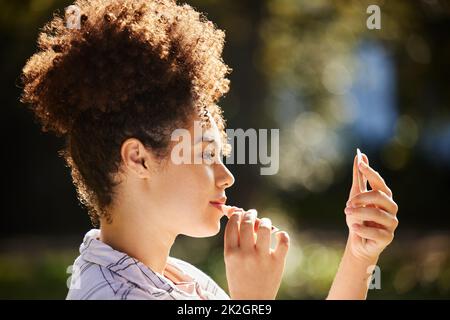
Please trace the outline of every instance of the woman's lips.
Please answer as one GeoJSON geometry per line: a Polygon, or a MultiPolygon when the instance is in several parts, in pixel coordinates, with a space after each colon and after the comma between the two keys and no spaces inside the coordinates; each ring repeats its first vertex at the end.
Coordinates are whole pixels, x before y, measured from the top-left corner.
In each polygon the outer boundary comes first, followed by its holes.
{"type": "MultiPolygon", "coordinates": [[[[220,204],[220,207],[224,214],[229,218],[230,218],[232,213],[235,211],[245,211],[242,209],[237,207],[225,205],[226,204],[220,204]]],[[[260,222],[260,218],[256,218],[255,223],[255,231],[257,230],[260,222]]],[[[271,233],[275,233],[276,232],[280,230],[276,227],[272,225],[271,229],[271,233]]]]}
{"type": "Polygon", "coordinates": [[[210,204],[223,212],[224,210],[224,208],[222,207],[226,206],[222,203],[212,202],[210,202],[210,204]]]}

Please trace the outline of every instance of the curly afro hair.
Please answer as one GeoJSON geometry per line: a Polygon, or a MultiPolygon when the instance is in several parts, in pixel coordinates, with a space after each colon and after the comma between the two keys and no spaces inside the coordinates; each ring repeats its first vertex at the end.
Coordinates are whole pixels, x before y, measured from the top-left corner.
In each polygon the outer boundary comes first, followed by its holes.
{"type": "Polygon", "coordinates": [[[188,5],[179,5],[173,0],[77,0],[71,8],[77,9],[79,25],[74,29],[59,13],[45,25],[38,39],[38,51],[27,61],[22,74],[23,87],[22,102],[28,104],[41,124],[43,131],[49,131],[66,138],[65,148],[60,152],[70,168],[74,184],[80,201],[87,209],[93,225],[98,226],[101,216],[112,221],[106,209],[113,199],[115,185],[114,174],[119,171],[121,162],[120,149],[123,142],[130,137],[137,138],[160,159],[168,155],[171,131],[185,125],[195,116],[200,116],[204,124],[208,123],[208,113],[216,120],[225,145],[228,147],[222,110],[215,104],[229,89],[229,81],[226,77],[231,70],[221,58],[225,33],[188,5]]]}

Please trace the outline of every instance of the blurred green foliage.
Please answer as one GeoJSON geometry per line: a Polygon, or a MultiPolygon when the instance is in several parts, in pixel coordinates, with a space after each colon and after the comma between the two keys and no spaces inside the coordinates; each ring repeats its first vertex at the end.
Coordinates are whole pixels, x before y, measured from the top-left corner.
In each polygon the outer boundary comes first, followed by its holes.
{"type": "MultiPolygon", "coordinates": [[[[381,271],[381,289],[369,290],[368,299],[441,299],[450,297],[450,235],[437,233],[425,237],[409,236],[393,244],[382,257],[378,264],[381,271]]],[[[292,246],[289,252],[284,277],[277,299],[322,299],[326,298],[343,252],[344,237],[317,230],[311,230],[305,232],[291,234],[292,246]]],[[[27,254],[22,251],[15,253],[0,253],[0,299],[65,299],[67,292],[67,280],[70,275],[67,271],[77,255],[77,251],[62,249],[44,249],[40,248],[27,254]]],[[[174,245],[171,255],[190,262],[212,277],[222,288],[227,289],[222,250],[209,239],[194,239],[186,237],[174,245]]],[[[31,245],[25,249],[27,253],[30,249],[31,245]]]]}
{"type": "MultiPolygon", "coordinates": [[[[395,241],[383,254],[377,264],[380,268],[381,280],[381,288],[369,290],[368,299],[441,299],[450,297],[450,236],[445,233],[436,233],[425,236],[419,236],[412,232],[395,241]]],[[[277,299],[325,299],[331,286],[341,258],[346,240],[341,233],[318,230],[309,230],[300,232],[290,232],[292,245],[289,252],[282,284],[277,299]]],[[[186,238],[174,246],[172,254],[193,263],[210,275],[222,288],[227,289],[223,256],[220,247],[214,246],[209,239],[192,239],[186,238]]]]}
{"type": "Polygon", "coordinates": [[[66,273],[68,266],[72,264],[76,254],[72,251],[67,250],[63,251],[44,251],[28,255],[23,253],[0,254],[0,299],[64,299],[67,294],[67,289],[66,282],[70,274],[66,273]]]}

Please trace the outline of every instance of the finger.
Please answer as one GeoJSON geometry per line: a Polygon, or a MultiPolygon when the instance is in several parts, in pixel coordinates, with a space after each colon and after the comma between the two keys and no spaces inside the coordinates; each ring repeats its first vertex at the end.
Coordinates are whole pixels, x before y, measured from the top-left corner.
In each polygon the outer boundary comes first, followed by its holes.
{"type": "MultiPolygon", "coordinates": [[[[361,193],[358,180],[358,172],[359,170],[358,166],[357,155],[355,155],[354,160],[353,166],[352,185],[350,194],[349,198],[351,198],[360,193],[361,193]]],[[[363,152],[362,154],[362,158],[364,162],[368,164],[369,162],[368,158],[367,157],[363,152]]],[[[367,184],[367,179],[366,179],[363,174],[363,183],[365,187],[367,184]]],[[[364,191],[368,189],[366,187],[364,191]]]]}
{"type": "Polygon", "coordinates": [[[368,160],[367,156],[366,156],[361,153],[361,158],[359,162],[358,155],[360,152],[358,148],[356,158],[357,159],[356,166],[356,175],[355,180],[356,178],[355,184],[359,193],[367,191],[367,180],[359,168],[360,162],[368,163],[368,160]]]}
{"type": "MultiPolygon", "coordinates": [[[[369,160],[367,156],[363,152],[362,154],[362,158],[363,162],[367,164],[368,166],[369,164],[369,160]]],[[[362,174],[363,178],[363,182],[365,187],[365,191],[367,191],[367,184],[368,180],[367,179],[364,175],[365,174],[362,174]]],[[[359,166],[358,169],[359,171],[359,166]]]]}
{"type": "Polygon", "coordinates": [[[288,251],[290,243],[290,239],[288,233],[284,231],[280,231],[280,232],[275,233],[277,240],[275,248],[273,254],[276,258],[284,258],[286,255],[288,251]]]}
{"type": "Polygon", "coordinates": [[[362,159],[368,166],[369,164],[369,160],[366,154],[364,153],[362,153],[362,159]]]}
{"type": "Polygon", "coordinates": [[[239,247],[239,229],[240,217],[240,213],[233,213],[227,223],[224,233],[224,246],[225,252],[227,252],[234,249],[239,247]]]}
{"type": "Polygon", "coordinates": [[[390,214],[397,215],[398,207],[396,203],[382,191],[378,190],[372,190],[357,195],[351,199],[347,202],[347,206],[355,208],[355,207],[368,206],[372,206],[374,205],[390,213],[390,214]]]}
{"type": "Polygon", "coordinates": [[[261,218],[260,220],[259,227],[257,233],[256,247],[258,251],[258,252],[265,253],[270,253],[271,230],[272,224],[271,219],[267,218],[261,218]]]}
{"type": "Polygon", "coordinates": [[[234,207],[228,206],[225,205],[223,211],[229,214],[229,219],[233,214],[237,214],[241,217],[242,217],[244,210],[242,209],[238,209],[234,207]]]}
{"type": "Polygon", "coordinates": [[[230,218],[233,213],[238,211],[237,208],[237,207],[230,206],[226,205],[223,205],[222,209],[225,215],[229,218],[230,218]]]}
{"type": "Polygon", "coordinates": [[[351,198],[360,193],[360,192],[358,184],[358,173],[357,156],[354,157],[353,170],[352,181],[352,185],[350,193],[349,198],[351,198]]]}
{"type": "Polygon", "coordinates": [[[380,226],[388,230],[393,231],[397,227],[398,223],[397,218],[393,215],[383,210],[378,208],[364,207],[352,208],[348,207],[344,210],[347,215],[350,215],[367,222],[374,222],[377,224],[364,224],[367,226],[380,226]]]}
{"type": "MultiPolygon", "coordinates": [[[[258,231],[261,219],[257,218],[255,221],[254,230],[256,232],[258,231]]],[[[279,231],[279,228],[275,227],[272,223],[271,232],[271,233],[275,233],[275,232],[279,231]]]]}
{"type": "Polygon", "coordinates": [[[363,224],[366,226],[385,229],[387,228],[385,227],[384,226],[373,221],[363,221],[363,224]]]}
{"type": "Polygon", "coordinates": [[[390,231],[384,229],[374,228],[366,226],[359,224],[353,224],[352,226],[352,230],[361,237],[367,239],[389,243],[392,241],[393,237],[393,233],[390,231]]]}
{"type": "MultiPolygon", "coordinates": [[[[225,211],[227,216],[230,217],[233,212],[238,212],[245,213],[245,209],[234,206],[226,206],[225,204],[224,209],[225,211]]],[[[260,223],[260,219],[256,218],[254,222],[254,231],[256,232],[258,229],[260,223]]],[[[274,228],[277,230],[278,230],[278,228],[274,228]]],[[[254,209],[250,209],[250,210],[254,210],[254,209]]],[[[257,214],[256,210],[255,210],[256,214],[257,214]]]]}
{"type": "Polygon", "coordinates": [[[386,184],[384,180],[379,173],[369,166],[365,162],[361,163],[359,167],[364,176],[366,177],[370,185],[373,190],[380,190],[382,191],[390,197],[392,197],[392,192],[386,184]]]}
{"type": "Polygon", "coordinates": [[[254,228],[254,232],[257,232],[261,223],[261,219],[257,218],[255,219],[254,228]]]}
{"type": "Polygon", "coordinates": [[[352,187],[355,186],[356,188],[358,181],[357,183],[357,178],[358,162],[357,156],[356,154],[354,158],[353,169],[353,174],[352,187]]]}
{"type": "Polygon", "coordinates": [[[254,222],[256,218],[256,210],[250,210],[246,211],[243,216],[240,225],[240,233],[239,240],[240,240],[239,244],[241,249],[246,250],[250,250],[255,248],[254,222]]]}

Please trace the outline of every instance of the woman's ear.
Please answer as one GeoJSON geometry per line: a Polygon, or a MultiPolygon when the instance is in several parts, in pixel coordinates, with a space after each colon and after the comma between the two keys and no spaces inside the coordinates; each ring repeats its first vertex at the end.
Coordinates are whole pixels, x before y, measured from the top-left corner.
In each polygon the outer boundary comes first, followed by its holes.
{"type": "Polygon", "coordinates": [[[134,138],[129,138],[122,144],[121,149],[121,160],[122,158],[124,168],[128,171],[130,171],[142,178],[146,178],[150,175],[149,169],[151,158],[150,153],[138,139],[134,138]]]}

